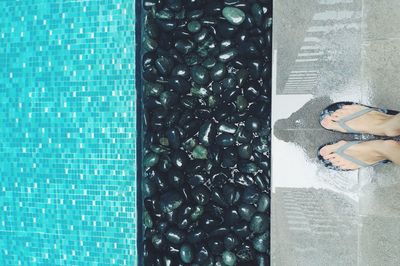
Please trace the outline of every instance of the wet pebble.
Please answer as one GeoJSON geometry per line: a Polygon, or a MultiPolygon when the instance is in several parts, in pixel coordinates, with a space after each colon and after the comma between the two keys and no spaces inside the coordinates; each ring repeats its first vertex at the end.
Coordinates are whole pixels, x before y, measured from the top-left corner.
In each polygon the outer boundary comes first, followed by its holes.
{"type": "Polygon", "coordinates": [[[205,0],[144,0],[145,17],[142,41],[141,69],[143,80],[143,110],[145,131],[143,140],[144,154],[142,159],[144,175],[142,180],[144,239],[144,265],[213,265],[217,266],[238,265],[269,265],[270,183],[270,143],[271,69],[271,35],[272,31],[271,2],[264,0],[223,0],[219,1],[205,0]]]}

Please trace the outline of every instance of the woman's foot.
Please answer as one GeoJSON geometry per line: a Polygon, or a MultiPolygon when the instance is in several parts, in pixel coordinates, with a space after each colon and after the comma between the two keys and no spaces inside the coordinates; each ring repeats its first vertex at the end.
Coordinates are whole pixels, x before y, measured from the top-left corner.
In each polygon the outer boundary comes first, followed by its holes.
{"type": "MultiPolygon", "coordinates": [[[[352,129],[356,131],[361,133],[365,133],[382,136],[387,136],[391,137],[400,135],[400,115],[390,115],[374,110],[344,123],[352,129]]],[[[322,126],[327,129],[346,133],[348,131],[340,125],[338,121],[350,115],[368,108],[364,106],[356,104],[351,105],[344,105],[342,108],[337,110],[329,116],[325,117],[321,122],[322,126]]]]}
{"type": "MultiPolygon", "coordinates": [[[[389,147],[390,141],[382,140],[374,140],[372,141],[362,142],[351,146],[344,151],[344,153],[354,159],[362,162],[368,165],[372,165],[381,161],[388,160],[388,156],[386,152],[389,147]]],[[[362,166],[344,158],[335,152],[340,148],[348,142],[342,140],[334,144],[325,146],[319,152],[322,157],[333,165],[343,170],[355,170],[361,168],[362,166]]],[[[391,152],[396,152],[395,150],[391,152]]],[[[397,152],[400,152],[398,149],[397,152]]]]}

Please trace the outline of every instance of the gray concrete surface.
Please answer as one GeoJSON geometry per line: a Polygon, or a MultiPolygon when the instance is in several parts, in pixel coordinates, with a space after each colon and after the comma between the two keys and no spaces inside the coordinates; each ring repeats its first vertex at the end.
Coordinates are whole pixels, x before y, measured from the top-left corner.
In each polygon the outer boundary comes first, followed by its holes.
{"type": "Polygon", "coordinates": [[[374,1],[370,0],[281,0],[274,2],[274,63],[272,165],[272,246],[271,251],[272,265],[283,266],[309,266],[313,265],[334,266],[368,265],[373,266],[400,265],[400,166],[388,165],[342,173],[329,170],[319,164],[316,155],[318,147],[326,143],[344,139],[372,139],[374,136],[339,134],[322,129],[318,123],[319,111],[334,101],[353,101],[371,105],[400,110],[400,91],[398,87],[400,64],[400,2],[395,0],[374,1]]]}

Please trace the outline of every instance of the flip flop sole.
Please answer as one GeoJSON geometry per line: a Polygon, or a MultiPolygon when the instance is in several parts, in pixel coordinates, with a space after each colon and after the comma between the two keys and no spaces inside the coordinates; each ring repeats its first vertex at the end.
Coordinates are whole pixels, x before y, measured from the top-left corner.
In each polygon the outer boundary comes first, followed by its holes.
{"type": "MultiPolygon", "coordinates": [[[[347,105],[351,105],[355,104],[363,106],[389,115],[396,115],[400,113],[399,111],[391,110],[390,109],[378,108],[365,105],[353,102],[343,101],[345,102],[338,102],[330,105],[323,110],[320,115],[320,125],[325,129],[334,132],[338,132],[338,131],[330,129],[326,129],[326,128],[322,126],[322,120],[331,115],[336,111],[340,109],[342,109],[343,106],[347,105]]],[[[362,134],[362,133],[342,132],[340,133],[353,134],[362,134]]]]}
{"type": "MultiPolygon", "coordinates": [[[[317,156],[320,162],[327,168],[331,170],[339,171],[344,172],[346,172],[358,170],[361,168],[355,169],[343,169],[339,167],[334,165],[328,160],[324,159],[320,153],[320,150],[326,146],[331,145],[336,143],[338,142],[330,142],[319,147],[317,156]]],[[[391,163],[391,161],[389,160],[386,160],[379,162],[376,164],[372,166],[375,166],[380,164],[384,164],[391,163]]]]}

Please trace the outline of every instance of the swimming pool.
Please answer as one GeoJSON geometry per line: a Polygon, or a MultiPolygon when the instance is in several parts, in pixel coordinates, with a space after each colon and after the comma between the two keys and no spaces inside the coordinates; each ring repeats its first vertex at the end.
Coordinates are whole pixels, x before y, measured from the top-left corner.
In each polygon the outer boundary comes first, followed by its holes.
{"type": "Polygon", "coordinates": [[[20,1],[0,1],[0,153],[0,265],[134,265],[136,258],[136,232],[135,143],[136,139],[134,74],[135,68],[134,25],[135,21],[133,0],[73,1],[24,0],[20,1]]]}

